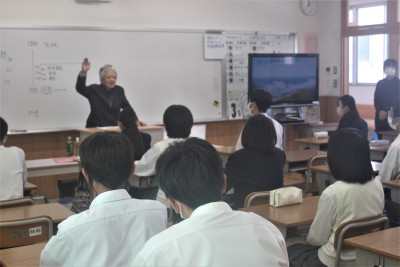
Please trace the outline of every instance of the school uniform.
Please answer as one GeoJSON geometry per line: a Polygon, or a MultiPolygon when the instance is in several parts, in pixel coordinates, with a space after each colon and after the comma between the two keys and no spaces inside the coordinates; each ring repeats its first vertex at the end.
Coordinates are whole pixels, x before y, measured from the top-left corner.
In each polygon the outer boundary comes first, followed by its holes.
{"type": "Polygon", "coordinates": [[[95,198],[92,202],[89,209],[78,214],[71,216],[59,224],[57,235],[52,237],[42,252],[40,262],[40,266],[127,266],[132,262],[138,252],[149,238],[162,231],[166,228],[167,218],[166,208],[162,204],[152,200],[142,200],[132,199],[126,190],[120,189],[102,193],[95,198]]]}
{"type": "Polygon", "coordinates": [[[253,213],[234,211],[225,202],[213,202],[201,206],[194,210],[190,217],[172,226],[149,240],[138,254],[132,266],[288,266],[288,260],[285,241],[281,233],[272,223],[253,213]]]}
{"type": "Polygon", "coordinates": [[[392,142],[382,163],[379,172],[379,176],[378,176],[382,182],[389,181],[390,181],[393,176],[398,172],[400,171],[400,136],[399,134],[393,142],[392,142]]]}

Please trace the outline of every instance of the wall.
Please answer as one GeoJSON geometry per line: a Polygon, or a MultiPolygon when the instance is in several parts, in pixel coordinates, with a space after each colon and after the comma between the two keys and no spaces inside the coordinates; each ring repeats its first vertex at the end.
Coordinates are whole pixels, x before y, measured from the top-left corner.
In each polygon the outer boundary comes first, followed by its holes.
{"type": "Polygon", "coordinates": [[[304,52],[303,33],[317,33],[319,37],[318,47],[320,54],[320,95],[340,95],[340,0],[319,0],[318,5],[318,12],[313,16],[306,16],[300,11],[300,0],[184,0],[180,1],[166,0],[145,0],[141,1],[129,0],[110,0],[109,3],[81,4],[73,0],[0,0],[0,27],[71,26],[94,27],[103,27],[121,29],[199,29],[222,30],[253,30],[275,32],[296,32],[298,36],[298,52],[304,52]],[[325,71],[326,67],[331,67],[338,66],[338,74],[334,76],[325,71]],[[338,79],[338,87],[333,87],[333,79],[338,79]]]}

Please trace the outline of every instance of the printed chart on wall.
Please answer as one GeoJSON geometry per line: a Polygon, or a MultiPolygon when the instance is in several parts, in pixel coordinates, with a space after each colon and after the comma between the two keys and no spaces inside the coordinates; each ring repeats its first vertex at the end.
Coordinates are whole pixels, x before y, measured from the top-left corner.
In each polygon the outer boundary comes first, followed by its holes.
{"type": "Polygon", "coordinates": [[[250,116],[247,106],[248,74],[248,53],[294,53],[296,49],[296,36],[294,33],[282,34],[259,34],[261,33],[244,34],[226,33],[226,73],[227,107],[227,114],[229,119],[241,119],[250,116]]]}

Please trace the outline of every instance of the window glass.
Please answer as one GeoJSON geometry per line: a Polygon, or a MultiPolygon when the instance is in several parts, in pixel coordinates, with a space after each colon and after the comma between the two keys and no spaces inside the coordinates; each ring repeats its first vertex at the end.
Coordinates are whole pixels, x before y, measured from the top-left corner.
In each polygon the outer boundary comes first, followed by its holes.
{"type": "Polygon", "coordinates": [[[354,74],[353,70],[354,66],[353,61],[354,54],[353,53],[353,37],[350,37],[348,38],[349,42],[349,52],[348,56],[349,60],[349,66],[348,70],[349,76],[349,83],[353,83],[353,72],[354,74]]]}
{"type": "Polygon", "coordinates": [[[378,5],[380,6],[375,6],[358,8],[357,24],[360,26],[382,24],[386,23],[386,6],[384,5],[378,5]]]}

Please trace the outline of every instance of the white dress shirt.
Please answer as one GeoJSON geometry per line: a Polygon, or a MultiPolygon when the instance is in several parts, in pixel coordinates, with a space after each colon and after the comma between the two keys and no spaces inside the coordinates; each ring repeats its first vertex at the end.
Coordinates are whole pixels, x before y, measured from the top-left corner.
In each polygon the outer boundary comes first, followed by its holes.
{"type": "MultiPolygon", "coordinates": [[[[283,150],[283,126],[278,122],[274,119],[270,117],[267,113],[261,113],[268,118],[273,122],[277,137],[277,141],[275,147],[279,148],[279,149],[283,150]]],[[[242,130],[237,141],[236,147],[236,151],[241,149],[243,148],[241,140],[242,136],[242,134],[243,128],[242,130]]]]}
{"type": "Polygon", "coordinates": [[[2,144],[0,147],[0,200],[5,200],[23,197],[23,188],[27,180],[27,171],[25,159],[25,154],[23,150],[17,147],[4,147],[2,144]]]}
{"type": "Polygon", "coordinates": [[[380,178],[381,182],[390,181],[393,176],[398,172],[400,171],[400,135],[398,135],[396,139],[392,142],[382,163],[379,171],[379,175],[378,177],[380,178]]]}
{"type": "Polygon", "coordinates": [[[166,208],[162,204],[152,200],[144,200],[132,199],[126,190],[120,189],[102,193],[93,200],[88,210],[72,216],[59,224],[57,235],[52,237],[42,252],[40,262],[41,266],[128,266],[133,260],[138,252],[149,238],[162,231],[166,228],[167,216],[166,208]]]}
{"type": "Polygon", "coordinates": [[[199,207],[194,211],[189,218],[171,227],[150,239],[139,253],[133,263],[134,266],[289,266],[288,257],[284,238],[278,229],[268,221],[253,213],[234,211],[225,202],[212,202],[199,207]]]}

